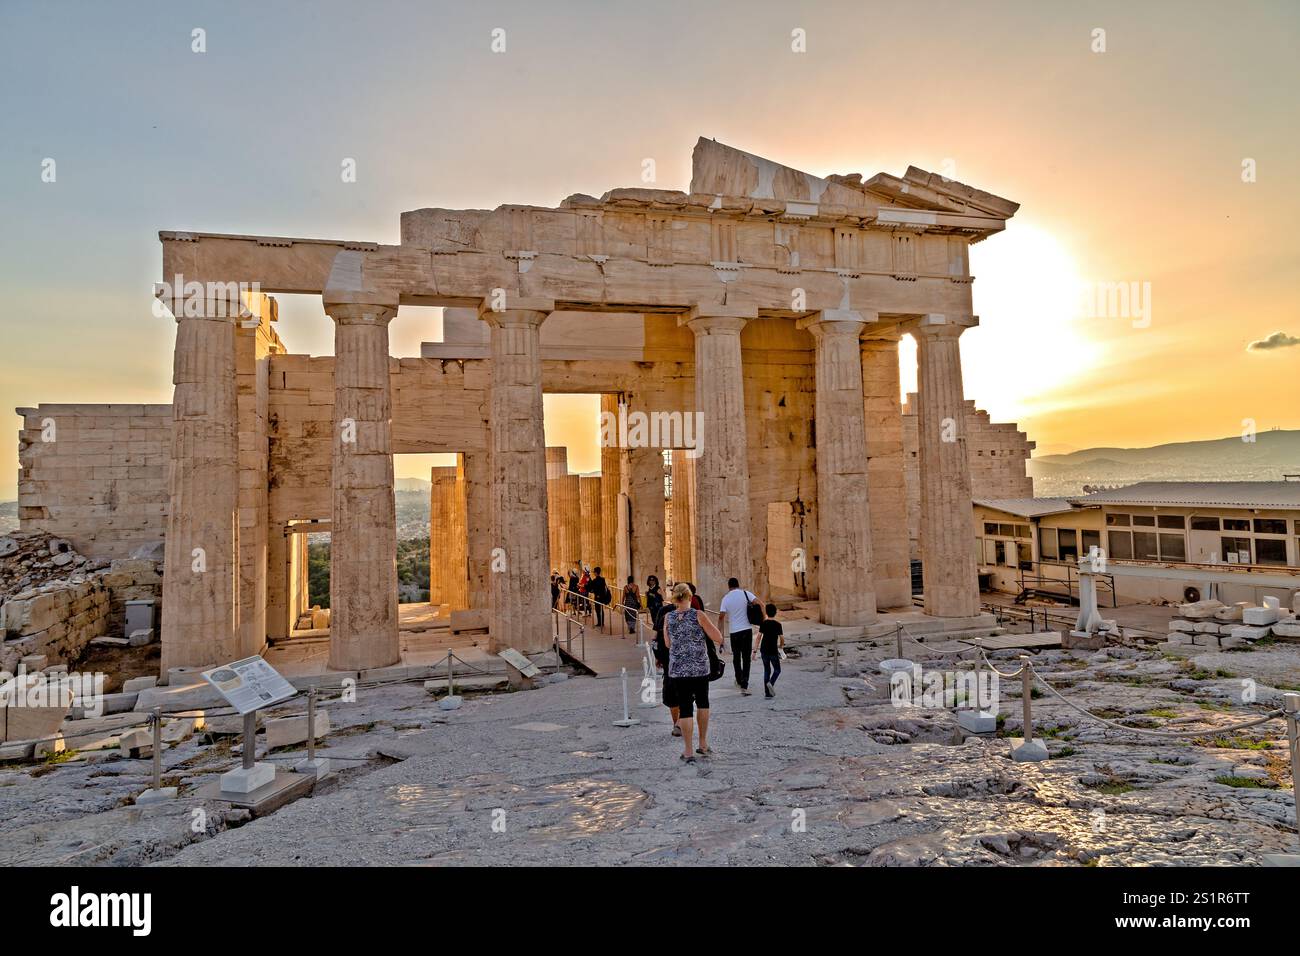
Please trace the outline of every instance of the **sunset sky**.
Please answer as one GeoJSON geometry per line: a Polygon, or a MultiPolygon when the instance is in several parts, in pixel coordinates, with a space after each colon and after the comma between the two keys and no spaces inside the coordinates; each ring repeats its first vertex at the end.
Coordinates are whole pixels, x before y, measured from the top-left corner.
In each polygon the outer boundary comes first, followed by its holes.
{"type": "MultiPolygon", "coordinates": [[[[1296,49],[1300,47],[1300,3],[911,2],[466,2],[3,2],[0,13],[0,409],[60,401],[169,402],[174,322],[153,316],[151,285],[160,278],[160,228],[397,242],[400,211],[425,206],[489,208],[507,202],[553,206],[570,194],[639,184],[643,158],[656,160],[659,188],[688,188],[692,145],[701,134],[815,174],[901,172],[912,163],[1021,203],[1007,230],[972,250],[978,328],[962,338],[966,393],[999,420],[1019,421],[1044,453],[1096,445],[1141,445],[1239,434],[1243,424],[1300,429],[1300,268],[1296,49]],[[1150,283],[1150,321],[1078,315],[1079,289],[1112,282],[1150,283]],[[359,181],[341,182],[340,163],[355,158],[359,181]],[[806,30],[807,53],[791,52],[792,30],[806,30]],[[491,52],[492,29],[505,29],[506,53],[491,52]],[[194,29],[206,31],[206,53],[191,50],[194,29]],[[56,161],[56,181],[41,181],[46,158],[56,161]],[[1244,162],[1253,160],[1256,182],[1242,182],[1244,162]]],[[[576,443],[570,459],[579,470],[595,467],[595,423],[590,400],[549,404],[548,441],[576,443]]],[[[330,354],[333,328],[314,300],[286,296],[279,333],[293,351],[330,354]]],[[[436,312],[405,309],[393,325],[393,354],[414,355],[440,332],[436,312]]],[[[17,417],[0,434],[0,501],[15,496],[17,417]]]]}

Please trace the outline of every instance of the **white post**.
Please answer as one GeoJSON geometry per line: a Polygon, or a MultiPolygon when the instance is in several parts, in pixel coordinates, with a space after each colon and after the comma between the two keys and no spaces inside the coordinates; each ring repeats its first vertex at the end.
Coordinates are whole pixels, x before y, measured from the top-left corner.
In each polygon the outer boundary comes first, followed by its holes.
{"type": "Polygon", "coordinates": [[[634,726],[640,723],[639,719],[630,717],[627,684],[627,668],[622,666],[621,671],[622,699],[623,707],[623,719],[614,721],[615,726],[624,728],[634,726]]]}

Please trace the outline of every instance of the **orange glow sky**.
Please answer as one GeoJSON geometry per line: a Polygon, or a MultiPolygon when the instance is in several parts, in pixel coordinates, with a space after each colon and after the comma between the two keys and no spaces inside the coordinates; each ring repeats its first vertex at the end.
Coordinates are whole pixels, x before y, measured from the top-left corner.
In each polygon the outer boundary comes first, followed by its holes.
{"type": "MultiPolygon", "coordinates": [[[[1300,45],[1300,5],[1289,3],[824,2],[483,3],[320,2],[306,18],[289,3],[182,4],[6,3],[0,13],[0,89],[5,90],[0,143],[0,406],[62,401],[169,402],[173,322],[153,317],[149,292],[160,268],[159,228],[397,241],[399,211],[422,206],[489,207],[508,202],[554,205],[570,194],[639,184],[643,159],[654,158],[659,188],[687,188],[691,147],[701,134],[816,174],[899,172],[914,163],[1022,203],[1007,231],[973,248],[977,328],[963,337],[966,394],[999,420],[1019,421],[1044,453],[1096,445],[1141,445],[1239,434],[1244,418],[1260,427],[1300,428],[1300,346],[1248,352],[1247,344],[1279,331],[1300,338],[1300,259],[1292,230],[1300,211],[1295,51],[1300,45]],[[1075,315],[1080,283],[1151,283],[1151,323],[1075,315]],[[58,183],[40,182],[42,158],[58,159],[58,183]],[[341,158],[357,159],[358,182],[340,182],[341,158]],[[507,29],[507,53],[489,52],[492,28],[507,29]],[[193,27],[207,29],[207,53],[191,52],[193,27]],[[793,28],[806,30],[807,53],[789,50],[793,28]],[[1106,29],[1106,53],[1091,51],[1093,29],[1106,29]],[[1241,182],[1245,158],[1257,162],[1257,182],[1241,182]]],[[[548,402],[548,442],[571,444],[574,470],[595,468],[594,400],[559,397],[548,402]]],[[[293,351],[332,352],[332,329],[315,302],[285,300],[280,332],[293,351]]],[[[439,333],[436,315],[403,312],[393,327],[394,354],[411,355],[439,333]]],[[[0,501],[14,497],[17,454],[13,436],[0,439],[0,501]]],[[[399,459],[399,474],[427,473],[427,463],[399,459]]]]}

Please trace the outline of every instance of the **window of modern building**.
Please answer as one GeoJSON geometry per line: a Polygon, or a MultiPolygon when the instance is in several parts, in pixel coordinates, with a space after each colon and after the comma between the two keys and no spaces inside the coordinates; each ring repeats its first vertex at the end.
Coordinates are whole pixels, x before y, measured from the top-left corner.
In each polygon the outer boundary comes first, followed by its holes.
{"type": "Polygon", "coordinates": [[[1186,540],[1184,535],[1178,534],[1160,533],[1159,538],[1160,556],[1162,561],[1186,561],[1186,540]]]}
{"type": "Polygon", "coordinates": [[[1282,538],[1256,538],[1254,542],[1255,548],[1255,563],[1262,565],[1280,565],[1285,566],[1287,562],[1287,553],[1286,540],[1282,538]]]}
{"type": "Polygon", "coordinates": [[[1059,560],[1058,539],[1057,528],[1040,528],[1039,535],[1039,543],[1040,557],[1044,560],[1059,560]]]}
{"type": "Polygon", "coordinates": [[[1155,515],[1132,515],[1132,522],[1134,526],[1154,527],[1156,524],[1155,515]]]}
{"type": "Polygon", "coordinates": [[[1223,531],[1250,531],[1250,522],[1246,519],[1237,519],[1224,517],[1223,522],[1223,531]]]}
{"type": "Polygon", "coordinates": [[[1142,560],[1158,561],[1159,557],[1157,535],[1153,532],[1143,532],[1133,531],[1133,544],[1134,558],[1142,560]]]}
{"type": "Polygon", "coordinates": [[[1077,532],[1073,529],[1058,529],[1058,535],[1060,559],[1065,560],[1077,561],[1079,555],[1077,537],[1077,532]]]}
{"type": "Polygon", "coordinates": [[[1216,516],[1193,516],[1191,519],[1191,529],[1205,531],[1220,531],[1220,518],[1216,516]]]}
{"type": "Polygon", "coordinates": [[[1226,562],[1232,562],[1234,555],[1238,563],[1251,563],[1251,539],[1246,537],[1235,537],[1223,536],[1221,540],[1222,559],[1226,562]]]}
{"type": "Polygon", "coordinates": [[[1129,514],[1122,514],[1108,513],[1106,516],[1106,524],[1109,526],[1121,526],[1126,527],[1131,523],[1129,514]]]}
{"type": "Polygon", "coordinates": [[[1101,548],[1101,532],[1096,530],[1083,530],[1081,533],[1081,540],[1084,554],[1091,554],[1092,548],[1101,548]]]}
{"type": "Polygon", "coordinates": [[[1282,535],[1286,534],[1286,519],[1260,518],[1253,519],[1253,529],[1256,534],[1273,534],[1282,535]]]}
{"type": "Polygon", "coordinates": [[[1181,515],[1159,515],[1157,521],[1159,527],[1165,529],[1181,529],[1185,528],[1185,517],[1181,515]]]}
{"type": "Polygon", "coordinates": [[[1110,557],[1117,559],[1132,559],[1133,551],[1132,536],[1131,532],[1110,530],[1108,534],[1109,550],[1110,557]]]}

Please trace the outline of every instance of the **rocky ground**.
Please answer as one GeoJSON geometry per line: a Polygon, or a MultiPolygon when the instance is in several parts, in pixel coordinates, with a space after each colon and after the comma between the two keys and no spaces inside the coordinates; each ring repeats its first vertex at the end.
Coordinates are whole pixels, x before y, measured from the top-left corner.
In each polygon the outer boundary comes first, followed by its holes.
{"type": "MultiPolygon", "coordinates": [[[[58,763],[0,770],[0,863],[206,864],[593,864],[1006,865],[1257,864],[1262,854],[1295,849],[1294,811],[1282,721],[1237,734],[1222,730],[1275,707],[1281,691],[1300,685],[1300,646],[1279,643],[1190,657],[1120,646],[1101,652],[1044,651],[1034,658],[1039,671],[1073,703],[1133,726],[1194,732],[1186,740],[1145,737],[1105,728],[1045,693],[1032,700],[1035,724],[1052,754],[1044,763],[1014,763],[1005,734],[1019,734],[1019,681],[1003,681],[998,734],[976,738],[959,733],[953,710],[895,707],[883,698],[873,662],[893,655],[893,647],[806,648],[788,662],[775,700],[740,696],[728,678],[713,686],[714,758],[683,766],[663,707],[632,710],[642,724],[622,730],[618,679],[574,678],[525,692],[469,697],[462,709],[443,713],[418,683],[359,690],[357,703],[327,703],[334,729],[326,749],[342,772],[313,795],[257,820],[224,804],[195,801],[194,788],[233,765],[232,736],[210,745],[194,734],[165,750],[165,783],[180,784],[179,800],[153,809],[128,805],[147,784],[149,761],[82,753],[58,763]]],[[[906,652],[930,671],[971,667],[970,655],[940,654],[909,645],[906,652]]],[[[302,752],[286,749],[269,757],[289,763],[302,752]]],[[[999,668],[1014,668],[1013,652],[998,653],[999,668]]],[[[297,700],[279,710],[301,711],[297,700]]]]}

